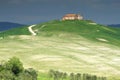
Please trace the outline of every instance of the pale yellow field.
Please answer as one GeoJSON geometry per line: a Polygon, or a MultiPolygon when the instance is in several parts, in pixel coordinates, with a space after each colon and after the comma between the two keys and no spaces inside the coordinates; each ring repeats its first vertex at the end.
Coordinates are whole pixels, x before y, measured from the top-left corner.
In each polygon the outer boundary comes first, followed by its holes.
{"type": "Polygon", "coordinates": [[[61,70],[59,71],[68,72],[73,72],[88,73],[95,74],[99,76],[105,76],[114,77],[118,77],[120,74],[120,48],[109,44],[103,39],[97,38],[103,41],[98,42],[94,42],[86,39],[81,36],[76,36],[67,38],[62,36],[54,37],[56,36],[51,37],[33,36],[23,35],[19,35],[21,36],[9,36],[8,38],[0,40],[0,61],[3,62],[3,61],[8,59],[13,56],[15,56],[19,58],[23,63],[26,69],[27,68],[32,67],[41,72],[46,72],[50,69],[61,70]]]}

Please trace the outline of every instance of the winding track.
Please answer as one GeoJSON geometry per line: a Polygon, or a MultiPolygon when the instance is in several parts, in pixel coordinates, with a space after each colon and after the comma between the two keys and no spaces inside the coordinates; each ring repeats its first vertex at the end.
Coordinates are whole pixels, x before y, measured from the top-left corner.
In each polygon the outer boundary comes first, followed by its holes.
{"type": "Polygon", "coordinates": [[[33,30],[32,28],[37,25],[32,25],[28,27],[29,32],[33,35],[35,35],[33,36],[37,35],[33,30]]]}

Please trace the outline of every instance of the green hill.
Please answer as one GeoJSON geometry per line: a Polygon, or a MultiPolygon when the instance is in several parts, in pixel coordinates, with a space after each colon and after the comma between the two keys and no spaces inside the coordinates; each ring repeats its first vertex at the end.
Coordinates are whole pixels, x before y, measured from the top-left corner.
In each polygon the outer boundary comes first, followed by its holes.
{"type": "Polygon", "coordinates": [[[52,21],[40,24],[38,24],[32,28],[35,33],[37,33],[36,37],[32,35],[31,34],[28,29],[29,26],[13,29],[3,32],[0,33],[0,61],[7,59],[13,56],[16,56],[21,59],[24,64],[25,68],[32,67],[36,69],[40,72],[46,72],[50,69],[61,70],[59,71],[68,72],[75,72],[88,73],[95,74],[99,76],[105,76],[109,77],[109,80],[118,80],[120,79],[119,74],[120,76],[120,29],[109,27],[94,23],[94,22],[87,20],[77,21],[59,21],[55,20],[57,21],[52,21]]]}

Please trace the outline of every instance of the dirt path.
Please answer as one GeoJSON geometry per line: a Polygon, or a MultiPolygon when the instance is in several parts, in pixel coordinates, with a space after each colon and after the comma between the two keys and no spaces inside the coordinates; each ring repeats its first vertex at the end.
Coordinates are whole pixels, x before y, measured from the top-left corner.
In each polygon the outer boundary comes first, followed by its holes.
{"type": "Polygon", "coordinates": [[[33,30],[32,28],[37,25],[32,25],[28,27],[29,32],[33,35],[35,36],[36,34],[33,30]]]}

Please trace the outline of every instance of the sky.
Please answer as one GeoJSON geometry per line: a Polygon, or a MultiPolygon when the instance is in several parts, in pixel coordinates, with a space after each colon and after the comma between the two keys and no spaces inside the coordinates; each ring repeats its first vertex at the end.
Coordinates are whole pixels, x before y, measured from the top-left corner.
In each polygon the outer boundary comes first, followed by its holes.
{"type": "Polygon", "coordinates": [[[24,24],[35,24],[48,21],[61,19],[65,14],[71,13],[80,14],[86,19],[92,20],[100,24],[120,24],[120,0],[0,0],[0,22],[6,21],[8,22],[12,22],[24,24]]]}

